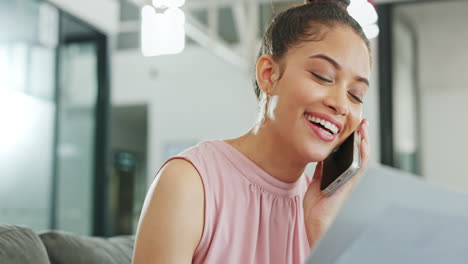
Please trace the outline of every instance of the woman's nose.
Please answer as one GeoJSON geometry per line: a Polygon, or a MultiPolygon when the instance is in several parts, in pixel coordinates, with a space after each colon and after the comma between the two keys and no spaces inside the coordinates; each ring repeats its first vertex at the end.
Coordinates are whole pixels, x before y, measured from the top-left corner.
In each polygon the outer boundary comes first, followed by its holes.
{"type": "Polygon", "coordinates": [[[347,92],[340,89],[339,90],[341,91],[338,91],[330,92],[326,98],[324,100],[324,104],[335,112],[336,115],[346,115],[348,112],[348,105],[347,92]]]}

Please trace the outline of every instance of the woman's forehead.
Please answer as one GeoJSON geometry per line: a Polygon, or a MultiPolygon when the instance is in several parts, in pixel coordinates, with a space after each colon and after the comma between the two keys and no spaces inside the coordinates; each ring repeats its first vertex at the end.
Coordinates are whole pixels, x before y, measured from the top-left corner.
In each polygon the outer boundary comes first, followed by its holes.
{"type": "Polygon", "coordinates": [[[316,41],[304,41],[293,47],[288,50],[287,57],[301,60],[315,58],[321,54],[331,58],[344,68],[342,69],[351,68],[361,73],[359,74],[369,74],[370,70],[370,54],[365,42],[362,38],[351,29],[347,29],[342,27],[337,27],[326,32],[320,40],[316,41]]]}

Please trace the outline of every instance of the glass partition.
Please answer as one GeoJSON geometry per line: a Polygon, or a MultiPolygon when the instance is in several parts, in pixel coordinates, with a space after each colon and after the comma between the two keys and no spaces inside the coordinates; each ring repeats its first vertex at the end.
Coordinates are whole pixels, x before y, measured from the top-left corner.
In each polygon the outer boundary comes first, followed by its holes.
{"type": "MultiPolygon", "coordinates": [[[[39,36],[44,33],[40,27],[42,4],[36,1],[18,0],[16,1],[0,1],[0,121],[2,125],[0,131],[0,222],[17,224],[29,226],[35,229],[45,229],[50,227],[51,195],[52,191],[54,147],[54,134],[56,105],[54,100],[55,90],[55,59],[57,47],[49,42],[45,44],[39,36]]],[[[50,12],[56,12],[53,7],[48,6],[50,12]]]]}
{"type": "Polygon", "coordinates": [[[59,229],[85,235],[106,235],[107,193],[108,150],[107,143],[107,119],[109,104],[109,90],[107,58],[107,37],[92,27],[44,1],[28,0],[0,1],[0,121],[2,125],[0,131],[0,223],[26,225],[36,230],[59,229]]]}

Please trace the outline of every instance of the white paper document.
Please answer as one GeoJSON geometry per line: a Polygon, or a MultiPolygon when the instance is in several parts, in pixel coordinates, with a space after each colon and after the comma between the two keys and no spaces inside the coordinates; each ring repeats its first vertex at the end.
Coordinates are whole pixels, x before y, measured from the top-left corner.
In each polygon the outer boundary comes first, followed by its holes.
{"type": "Polygon", "coordinates": [[[396,264],[408,263],[441,264],[468,264],[468,218],[414,209],[395,207],[389,207],[365,230],[357,238],[336,260],[335,264],[396,264]]]}

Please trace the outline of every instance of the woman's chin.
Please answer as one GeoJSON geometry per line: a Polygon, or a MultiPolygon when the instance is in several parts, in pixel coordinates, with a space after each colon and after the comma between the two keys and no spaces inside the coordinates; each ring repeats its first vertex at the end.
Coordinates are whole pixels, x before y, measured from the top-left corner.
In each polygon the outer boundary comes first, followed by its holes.
{"type": "Polygon", "coordinates": [[[303,144],[302,147],[304,148],[303,151],[308,160],[311,160],[311,162],[318,162],[322,161],[328,157],[333,150],[336,143],[334,142],[326,143],[328,142],[319,141],[315,140],[311,140],[308,144],[303,144]]]}
{"type": "Polygon", "coordinates": [[[307,159],[309,163],[312,162],[319,162],[325,160],[328,156],[330,152],[331,151],[320,151],[314,150],[316,151],[308,152],[306,155],[307,159]]]}

